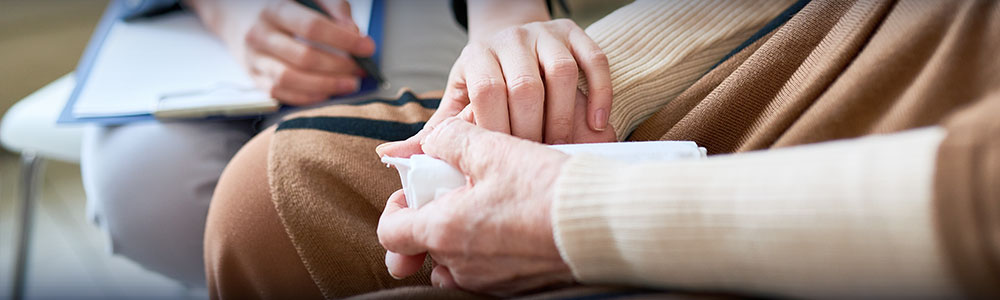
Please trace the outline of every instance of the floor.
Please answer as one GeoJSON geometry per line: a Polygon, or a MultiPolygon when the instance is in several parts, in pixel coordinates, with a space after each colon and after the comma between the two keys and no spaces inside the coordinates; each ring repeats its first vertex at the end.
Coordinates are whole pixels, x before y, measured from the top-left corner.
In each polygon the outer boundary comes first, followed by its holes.
{"type": "MultiPolygon", "coordinates": [[[[191,291],[164,277],[148,271],[124,258],[111,256],[105,251],[106,237],[85,219],[84,207],[86,202],[78,165],[53,161],[46,164],[40,188],[41,194],[35,212],[35,227],[33,244],[30,253],[26,299],[194,299],[207,298],[204,291],[191,291]]],[[[0,0],[0,59],[0,115],[18,100],[73,69],[101,13],[108,0],[0,0]]],[[[19,158],[16,154],[0,149],[0,299],[10,298],[13,259],[14,233],[17,229],[19,158]]]]}

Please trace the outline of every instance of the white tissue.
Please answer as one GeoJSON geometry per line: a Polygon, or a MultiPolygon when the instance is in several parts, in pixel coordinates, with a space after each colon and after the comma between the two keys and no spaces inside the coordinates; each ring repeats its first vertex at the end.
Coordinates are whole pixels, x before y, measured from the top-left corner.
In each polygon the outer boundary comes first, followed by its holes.
{"type": "MultiPolygon", "coordinates": [[[[442,195],[466,184],[467,180],[465,176],[456,169],[444,162],[426,155],[414,155],[409,158],[400,158],[386,156],[382,157],[382,162],[395,167],[399,172],[408,207],[418,208],[442,195]]],[[[663,161],[689,159],[701,159],[706,157],[707,153],[706,149],[691,141],[654,141],[652,142],[631,142],[557,145],[548,147],[573,155],[585,153],[630,163],[649,161],[663,161]]]]}

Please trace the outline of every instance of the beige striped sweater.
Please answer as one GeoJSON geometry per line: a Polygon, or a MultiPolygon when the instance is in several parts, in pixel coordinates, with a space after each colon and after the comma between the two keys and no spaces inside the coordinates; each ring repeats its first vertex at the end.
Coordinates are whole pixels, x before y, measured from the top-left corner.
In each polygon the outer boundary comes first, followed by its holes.
{"type": "MultiPolygon", "coordinates": [[[[938,146],[960,132],[929,125],[944,124],[950,115],[960,119],[965,104],[995,101],[999,92],[989,84],[1000,72],[994,55],[1000,42],[987,28],[1000,29],[997,3],[968,1],[812,1],[784,25],[704,76],[717,61],[792,3],[788,1],[675,1],[638,1],[611,14],[586,30],[604,49],[612,65],[614,103],[611,118],[619,139],[694,139],[715,154],[793,146],[764,152],[713,156],[705,161],[628,165],[587,156],[574,156],[561,171],[552,214],[553,231],[561,254],[580,282],[635,284],[663,288],[701,289],[808,298],[884,297],[947,298],[981,293],[968,283],[989,283],[987,258],[956,256],[960,251],[974,251],[989,239],[974,232],[945,232],[962,226],[940,227],[953,218],[938,211],[949,200],[941,196],[952,181],[936,171],[943,161],[938,146]],[[945,238],[965,240],[962,244],[945,243],[945,238]]],[[[987,180],[975,174],[964,176],[975,191],[995,191],[987,180]]],[[[979,135],[965,134],[964,143],[976,145],[979,135]]],[[[952,145],[946,148],[958,154],[969,147],[952,145]]]]}

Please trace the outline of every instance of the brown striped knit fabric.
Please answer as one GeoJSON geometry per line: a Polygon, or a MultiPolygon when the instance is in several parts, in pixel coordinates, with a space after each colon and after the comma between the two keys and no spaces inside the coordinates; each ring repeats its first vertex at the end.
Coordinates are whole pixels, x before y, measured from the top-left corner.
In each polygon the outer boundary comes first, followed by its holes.
{"type": "Polygon", "coordinates": [[[949,134],[940,147],[935,178],[935,194],[939,229],[956,275],[972,295],[997,295],[1000,278],[1000,150],[998,124],[1000,109],[1000,5],[997,1],[812,1],[782,27],[719,66],[637,128],[630,140],[694,140],[716,154],[775,148],[899,131],[930,125],[944,125],[949,134]]]}
{"type": "Polygon", "coordinates": [[[361,105],[336,105],[303,112],[289,116],[287,120],[281,123],[272,139],[268,160],[268,178],[275,207],[289,236],[308,272],[326,298],[339,298],[392,287],[411,285],[429,285],[429,266],[425,266],[421,272],[402,281],[391,278],[384,265],[384,249],[378,242],[375,232],[379,217],[390,194],[401,187],[396,171],[382,164],[373,149],[387,140],[399,140],[416,133],[433,112],[438,99],[421,100],[408,93],[395,101],[378,101],[361,105]],[[408,128],[388,127],[409,124],[408,128]]]}
{"type": "Polygon", "coordinates": [[[995,297],[1000,294],[1000,220],[1000,93],[995,92],[989,96],[992,101],[982,101],[955,114],[945,123],[948,134],[939,149],[935,185],[935,207],[945,248],[954,267],[956,274],[972,295],[982,296],[989,295],[995,297]]]}

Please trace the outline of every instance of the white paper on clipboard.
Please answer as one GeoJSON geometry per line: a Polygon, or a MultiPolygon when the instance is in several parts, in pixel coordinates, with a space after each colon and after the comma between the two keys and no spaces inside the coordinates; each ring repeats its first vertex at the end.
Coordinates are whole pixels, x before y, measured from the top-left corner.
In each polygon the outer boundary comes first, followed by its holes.
{"type": "MultiPolygon", "coordinates": [[[[255,89],[255,85],[247,73],[216,36],[204,27],[192,13],[174,13],[154,18],[127,22],[117,21],[113,24],[95,60],[85,85],[81,90],[72,111],[74,117],[83,118],[115,117],[152,114],[159,116],[195,118],[215,114],[229,115],[261,113],[276,110],[279,104],[264,92],[255,89]],[[205,90],[205,94],[192,93],[205,90]],[[171,103],[160,103],[164,99],[171,103]]],[[[349,0],[352,6],[352,15],[360,30],[366,33],[369,26],[372,4],[371,0],[349,0]]]]}

